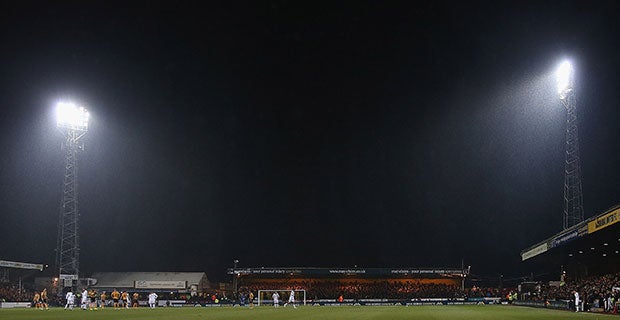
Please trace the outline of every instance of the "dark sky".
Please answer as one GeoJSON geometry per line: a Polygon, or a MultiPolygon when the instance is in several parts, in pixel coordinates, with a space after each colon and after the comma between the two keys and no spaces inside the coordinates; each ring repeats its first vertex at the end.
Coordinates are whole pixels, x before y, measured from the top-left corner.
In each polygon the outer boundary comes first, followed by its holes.
{"type": "Polygon", "coordinates": [[[585,211],[588,217],[620,202],[620,118],[618,113],[620,62],[619,16],[613,2],[593,1],[436,2],[330,1],[169,2],[166,6],[145,2],[77,1],[73,2],[3,1],[0,10],[0,151],[0,259],[53,264],[63,172],[62,134],[55,128],[54,102],[65,99],[85,104],[92,116],[84,153],[80,154],[81,269],[85,271],[206,271],[212,279],[222,280],[235,257],[241,266],[390,267],[457,267],[463,258],[476,274],[518,274],[526,272],[519,263],[521,250],[562,230],[565,111],[557,97],[552,70],[567,57],[575,63],[585,211]]]}

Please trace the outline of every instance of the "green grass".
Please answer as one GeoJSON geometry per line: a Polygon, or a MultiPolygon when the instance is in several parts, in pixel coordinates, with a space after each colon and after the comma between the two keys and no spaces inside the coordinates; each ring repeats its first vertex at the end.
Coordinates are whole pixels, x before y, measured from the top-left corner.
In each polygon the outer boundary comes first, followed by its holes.
{"type": "Polygon", "coordinates": [[[257,307],[253,309],[236,307],[202,308],[187,307],[179,308],[158,308],[154,310],[146,308],[123,310],[115,310],[111,308],[93,311],[85,311],[77,309],[69,311],[58,308],[47,310],[25,309],[0,309],[0,320],[36,320],[40,319],[61,320],[115,320],[144,320],[148,319],[157,320],[263,320],[332,320],[364,320],[368,319],[379,320],[396,320],[400,319],[431,320],[495,320],[530,319],[535,320],[560,319],[564,320],[577,319],[620,319],[618,316],[601,314],[579,313],[574,312],[511,306],[474,306],[397,306],[373,307],[369,306],[323,307],[304,306],[297,309],[289,308],[257,307]]]}

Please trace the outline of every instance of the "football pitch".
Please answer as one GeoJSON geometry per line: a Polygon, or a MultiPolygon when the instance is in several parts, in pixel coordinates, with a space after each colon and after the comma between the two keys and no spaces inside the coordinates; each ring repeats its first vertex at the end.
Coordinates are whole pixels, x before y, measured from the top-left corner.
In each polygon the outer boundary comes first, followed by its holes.
{"type": "Polygon", "coordinates": [[[78,309],[71,311],[55,308],[48,310],[24,309],[0,309],[0,320],[35,320],[39,319],[70,320],[76,319],[85,320],[110,320],[115,319],[130,320],[134,319],[139,320],[153,319],[158,320],[217,320],[279,320],[311,319],[324,320],[364,320],[368,319],[385,320],[403,319],[428,320],[489,320],[506,319],[511,320],[530,319],[535,320],[558,319],[620,319],[618,316],[532,308],[528,307],[476,305],[472,306],[361,306],[325,307],[301,306],[296,309],[290,308],[256,307],[252,309],[237,307],[201,307],[159,308],[153,310],[146,308],[122,310],[116,310],[109,308],[92,311],[86,311],[78,309]]]}

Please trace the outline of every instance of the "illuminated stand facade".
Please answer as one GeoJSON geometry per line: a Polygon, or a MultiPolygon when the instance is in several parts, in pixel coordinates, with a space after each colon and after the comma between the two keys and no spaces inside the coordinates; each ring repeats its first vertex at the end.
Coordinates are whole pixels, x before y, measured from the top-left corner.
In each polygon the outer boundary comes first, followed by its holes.
{"type": "Polygon", "coordinates": [[[558,92],[561,100],[567,111],[566,130],[565,174],[564,181],[564,206],[563,227],[565,230],[583,221],[584,217],[581,176],[577,120],[576,107],[576,101],[574,89],[574,72],[572,66],[569,62],[563,62],[558,70],[558,92]]]}
{"type": "Polygon", "coordinates": [[[80,139],[86,134],[88,127],[89,113],[83,108],[70,103],[60,103],[56,106],[57,126],[64,136],[63,148],[65,152],[65,170],[63,186],[63,195],[59,215],[58,234],[56,256],[60,283],[60,287],[75,287],[79,278],[79,219],[78,196],[78,167],[77,154],[84,149],[84,144],[80,139]]]}

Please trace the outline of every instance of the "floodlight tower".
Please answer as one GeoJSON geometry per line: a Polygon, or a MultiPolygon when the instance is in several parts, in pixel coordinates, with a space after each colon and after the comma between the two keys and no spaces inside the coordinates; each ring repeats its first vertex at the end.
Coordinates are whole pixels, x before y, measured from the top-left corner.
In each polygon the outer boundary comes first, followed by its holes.
{"type": "Polygon", "coordinates": [[[79,229],[78,190],[78,166],[77,157],[78,151],[84,150],[84,144],[80,139],[85,135],[88,129],[89,114],[83,107],[79,107],[72,103],[57,103],[56,110],[57,126],[63,134],[65,139],[63,145],[65,152],[65,171],[63,187],[63,194],[59,216],[57,247],[56,255],[59,278],[61,282],[60,287],[73,287],[79,278],[79,229]]]}
{"type": "Polygon", "coordinates": [[[574,74],[571,62],[565,61],[560,66],[557,72],[558,82],[558,91],[560,99],[567,111],[566,130],[564,192],[564,201],[563,228],[567,229],[583,221],[584,217],[582,193],[580,162],[576,106],[576,101],[574,89],[574,74]]]}

